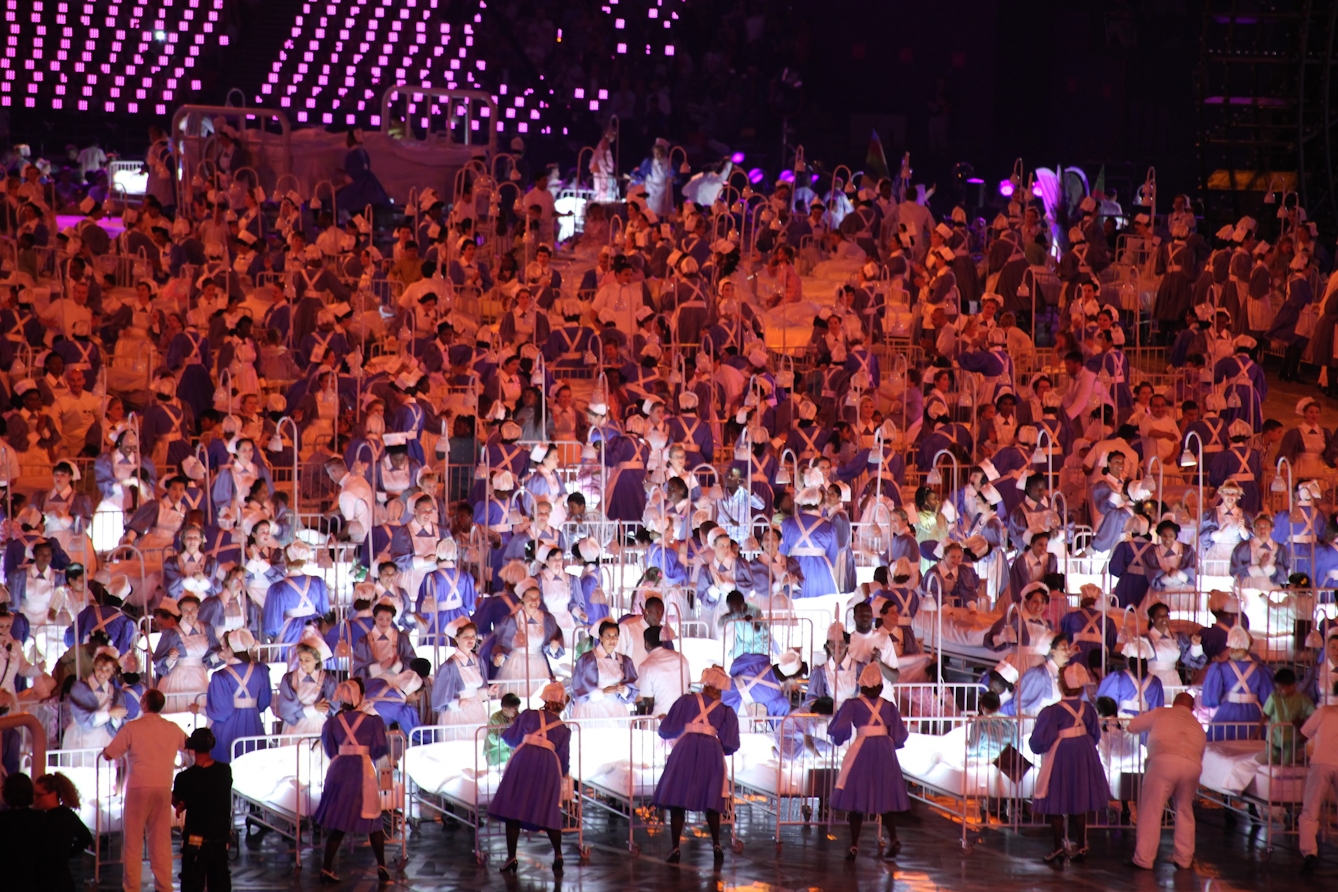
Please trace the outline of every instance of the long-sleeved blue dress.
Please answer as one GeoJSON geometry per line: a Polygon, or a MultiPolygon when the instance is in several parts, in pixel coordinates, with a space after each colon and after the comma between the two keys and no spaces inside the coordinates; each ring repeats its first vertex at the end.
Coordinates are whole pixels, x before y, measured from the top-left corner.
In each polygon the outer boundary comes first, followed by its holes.
{"type": "Polygon", "coordinates": [[[739,750],[740,740],[737,714],[718,700],[710,701],[703,694],[689,693],[679,698],[669,709],[660,723],[659,734],[662,739],[675,741],[655,790],[653,805],[657,808],[681,808],[691,811],[724,811],[728,792],[728,774],[724,758],[739,750]]]}
{"type": "MultiPolygon", "coordinates": [[[[211,755],[216,761],[230,762],[233,756],[233,741],[243,737],[257,737],[266,735],[260,713],[269,708],[272,696],[267,667],[263,664],[246,663],[226,666],[214,673],[210,679],[206,702],[206,712],[216,739],[211,755]]],[[[247,747],[244,751],[249,751],[255,747],[247,747]]]]}
{"type": "Polygon", "coordinates": [[[533,830],[561,829],[563,825],[561,806],[563,779],[569,772],[571,730],[557,715],[547,710],[529,710],[523,711],[501,735],[502,741],[515,749],[489,806],[490,816],[502,821],[518,821],[524,829],[533,830]]]}
{"type": "Polygon", "coordinates": [[[908,791],[895,751],[904,746],[909,734],[894,703],[880,699],[872,701],[861,695],[842,703],[828,727],[828,738],[839,747],[853,736],[855,740],[845,754],[831,800],[832,808],[856,814],[882,814],[909,810],[910,806],[908,791]]]}

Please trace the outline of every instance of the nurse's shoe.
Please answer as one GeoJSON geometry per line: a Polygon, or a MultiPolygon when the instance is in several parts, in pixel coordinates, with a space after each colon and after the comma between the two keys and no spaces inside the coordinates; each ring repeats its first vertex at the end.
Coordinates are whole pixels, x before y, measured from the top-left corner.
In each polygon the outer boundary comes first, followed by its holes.
{"type": "Polygon", "coordinates": [[[511,858],[503,864],[499,871],[502,873],[516,873],[518,870],[518,859],[514,858],[511,858]]]}
{"type": "Polygon", "coordinates": [[[340,879],[333,871],[322,869],[320,876],[321,883],[339,883],[340,879]]]}
{"type": "Polygon", "coordinates": [[[1302,875],[1308,875],[1313,872],[1318,865],[1318,856],[1313,854],[1305,856],[1301,869],[1302,875]]]}
{"type": "Polygon", "coordinates": [[[714,867],[718,868],[724,864],[725,854],[723,848],[719,846],[715,846],[713,850],[713,861],[714,867]]]}
{"type": "Polygon", "coordinates": [[[1062,865],[1064,860],[1067,856],[1067,849],[1061,846],[1042,858],[1045,863],[1053,863],[1062,865]]]}
{"type": "Polygon", "coordinates": [[[849,862],[855,861],[858,855],[858,848],[855,846],[851,846],[848,850],[845,856],[845,860],[849,862]]]}
{"type": "Polygon", "coordinates": [[[884,860],[893,860],[899,855],[902,849],[902,843],[898,840],[893,840],[884,852],[884,860]]]}
{"type": "Polygon", "coordinates": [[[681,859],[681,850],[678,848],[674,848],[671,852],[667,859],[667,863],[674,864],[680,863],[681,859]]]}
{"type": "Polygon", "coordinates": [[[382,885],[388,884],[392,881],[390,875],[387,869],[383,866],[378,866],[378,884],[382,885]]]}

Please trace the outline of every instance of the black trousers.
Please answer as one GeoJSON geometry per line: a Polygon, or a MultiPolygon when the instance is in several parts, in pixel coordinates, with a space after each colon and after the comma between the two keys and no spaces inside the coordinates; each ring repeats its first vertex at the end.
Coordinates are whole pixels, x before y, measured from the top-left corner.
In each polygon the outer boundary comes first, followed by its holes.
{"type": "Polygon", "coordinates": [[[203,892],[207,886],[208,892],[231,892],[231,882],[227,840],[206,840],[199,846],[183,844],[182,851],[181,892],[203,892]]]}

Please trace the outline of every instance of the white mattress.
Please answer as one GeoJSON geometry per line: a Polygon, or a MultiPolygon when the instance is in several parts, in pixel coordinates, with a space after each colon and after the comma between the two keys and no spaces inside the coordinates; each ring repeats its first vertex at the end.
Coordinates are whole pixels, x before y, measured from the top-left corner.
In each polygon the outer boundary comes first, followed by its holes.
{"type": "MultiPolygon", "coordinates": [[[[442,741],[408,748],[404,760],[404,767],[407,774],[420,789],[429,793],[460,798],[457,794],[464,795],[464,801],[474,802],[477,794],[478,778],[496,774],[499,781],[502,766],[489,770],[478,742],[474,739],[442,741]]],[[[484,779],[485,794],[490,794],[496,783],[484,779]]]]}
{"type": "Polygon", "coordinates": [[[588,775],[586,782],[625,799],[648,799],[653,795],[663,769],[663,763],[650,765],[642,763],[633,764],[625,760],[604,766],[604,770],[594,775],[588,775]]]}
{"type": "MultiPolygon", "coordinates": [[[[48,769],[66,775],[74,784],[80,795],[81,804],[77,814],[91,833],[116,833],[121,831],[124,806],[123,795],[116,791],[100,797],[98,791],[96,769],[90,765],[86,767],[62,767],[48,769]]],[[[107,787],[109,782],[104,772],[114,770],[111,763],[103,763],[103,788],[107,787]]]]}
{"type": "MultiPolygon", "coordinates": [[[[942,640],[946,648],[950,647],[955,651],[961,646],[984,649],[984,639],[987,632],[999,618],[1000,614],[974,612],[964,608],[948,607],[942,610],[942,640]]],[[[939,618],[935,612],[920,610],[912,620],[912,630],[923,641],[933,641],[939,638],[939,618]]]]}
{"type": "Polygon", "coordinates": [[[305,816],[312,815],[319,804],[328,762],[323,750],[319,745],[304,744],[299,746],[283,746],[253,751],[234,758],[231,764],[234,791],[247,798],[289,815],[297,814],[300,801],[300,813],[305,816]]]}
{"type": "Polygon", "coordinates": [[[1303,766],[1271,766],[1261,763],[1258,758],[1265,746],[1263,739],[1209,742],[1204,755],[1200,784],[1208,789],[1237,796],[1249,796],[1272,802],[1296,803],[1302,801],[1307,769],[1303,766]]]}
{"type": "Polygon", "coordinates": [[[1030,771],[1016,785],[989,761],[966,757],[967,725],[959,724],[944,736],[910,733],[905,744],[897,753],[900,766],[905,777],[953,796],[970,797],[1012,795],[1027,797],[1032,795],[1036,771],[1030,771]]]}
{"type": "Polygon", "coordinates": [[[773,758],[746,766],[740,769],[736,762],[735,779],[736,787],[740,786],[774,796],[825,797],[830,796],[839,768],[829,766],[827,761],[797,760],[786,760],[783,765],[773,758]]]}

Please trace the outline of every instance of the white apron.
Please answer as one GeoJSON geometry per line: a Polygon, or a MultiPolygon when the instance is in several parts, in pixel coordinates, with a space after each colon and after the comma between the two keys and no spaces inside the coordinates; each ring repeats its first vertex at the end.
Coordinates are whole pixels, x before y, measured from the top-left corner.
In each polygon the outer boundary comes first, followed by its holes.
{"type": "Polygon", "coordinates": [[[486,686],[477,657],[466,658],[458,652],[450,658],[455,663],[460,676],[461,687],[457,697],[455,709],[443,709],[438,716],[438,725],[453,726],[458,730],[443,733],[443,739],[473,739],[477,728],[488,723],[487,710],[480,693],[486,686]]]}
{"type": "MultiPolygon", "coordinates": [[[[606,695],[598,701],[573,702],[571,706],[571,718],[579,719],[627,718],[629,714],[627,703],[615,695],[606,695]]],[[[611,658],[603,655],[601,647],[597,647],[594,652],[598,655],[596,661],[598,672],[598,686],[600,690],[623,682],[623,671],[621,661],[616,653],[611,658]]]]}
{"type": "MultiPolygon", "coordinates": [[[[298,702],[304,707],[314,706],[321,698],[324,676],[324,671],[317,669],[310,682],[303,679],[305,674],[298,670],[289,675],[298,702]]],[[[328,716],[321,715],[313,717],[304,715],[297,723],[285,723],[282,733],[286,735],[321,735],[328,716]]]]}
{"type": "Polygon", "coordinates": [[[203,660],[209,649],[208,638],[202,623],[193,628],[194,634],[188,634],[183,624],[179,631],[181,643],[176,663],[166,675],[159,679],[158,688],[166,697],[165,713],[186,712],[192,703],[200,702],[208,689],[208,673],[203,660]]]}

